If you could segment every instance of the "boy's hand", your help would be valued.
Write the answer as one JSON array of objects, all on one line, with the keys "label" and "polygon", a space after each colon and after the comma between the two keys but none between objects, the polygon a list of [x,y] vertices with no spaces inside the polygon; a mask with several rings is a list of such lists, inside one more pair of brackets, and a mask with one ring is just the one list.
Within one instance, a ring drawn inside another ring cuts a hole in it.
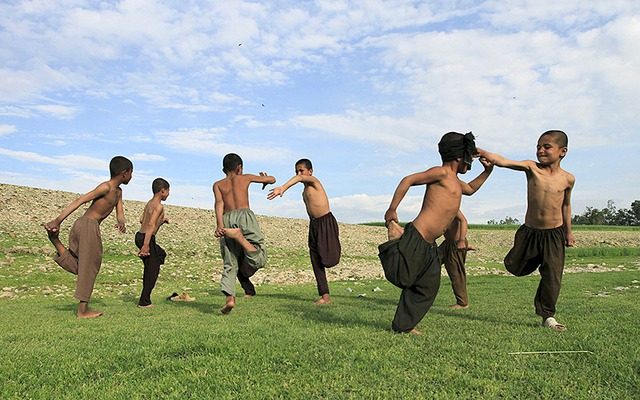
[{"label": "boy's hand", "polygon": [[169,224],[170,222],[170,220],[168,218],[164,218],[163,223],[164,224]]},{"label": "boy's hand", "polygon": [[216,227],[216,229],[214,233],[214,236],[217,238],[223,237],[225,234],[225,228],[223,227]]},{"label": "boy's hand", "polygon": [[280,186],[281,187],[277,187],[270,190],[267,196],[267,199],[272,200],[278,196],[282,197],[282,196],[284,192],[283,188]]},{"label": "boy's hand", "polygon": [[565,246],[568,247],[573,247],[575,243],[574,237],[572,233],[568,233],[566,236],[565,241]]},{"label": "boy's hand", "polygon": [[[264,172],[259,172],[259,175],[262,176],[268,176],[268,174]],[[263,183],[262,186],[262,190],[264,190],[268,183]]]},{"label": "boy's hand", "polygon": [[55,220],[51,221],[51,222],[44,224],[44,228],[48,231],[53,232],[58,232],[60,228],[60,223]]},{"label": "boy's hand", "polygon": [[146,257],[150,255],[150,251],[149,246],[148,244],[144,244],[141,248],[137,255],[140,257]]},{"label": "boy's hand", "polygon": [[385,221],[385,225],[388,226],[388,224],[392,221],[396,221],[394,222],[399,223],[396,211],[391,209],[388,209],[385,214],[385,218],[384,216]]},{"label": "boy's hand", "polygon": [[126,233],[126,228],[124,222],[118,222],[115,226],[120,232],[121,233]]},{"label": "boy's hand", "polygon": [[485,171],[489,171],[488,172],[492,171],[494,164],[484,157],[479,157],[480,164],[481,163],[484,167]]}]

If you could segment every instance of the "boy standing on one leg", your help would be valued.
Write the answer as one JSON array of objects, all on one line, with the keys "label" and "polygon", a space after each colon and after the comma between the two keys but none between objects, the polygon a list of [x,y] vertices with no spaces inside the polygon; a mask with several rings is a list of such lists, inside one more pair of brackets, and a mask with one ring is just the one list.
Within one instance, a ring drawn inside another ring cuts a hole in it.
[{"label": "boy standing on one leg", "polygon": [[136,234],[135,239],[135,243],[139,250],[138,255],[142,260],[144,265],[143,278],[143,289],[139,300],[138,307],[145,308],[153,307],[150,297],[152,291],[156,283],[160,270],[160,266],[165,262],[166,252],[156,242],[156,235],[161,226],[170,221],[165,217],[164,208],[162,202],[166,200],[170,193],[170,187],[168,181],[162,178],[156,178],[152,184],[153,197],[146,205],[141,218],[141,228]]},{"label": "boy standing on one leg", "polygon": [[538,140],[536,154],[538,162],[530,160],[516,161],[479,149],[480,155],[498,166],[525,172],[527,181],[527,208],[524,225],[519,228],[515,236],[514,245],[503,261],[508,271],[517,276],[529,275],[539,267],[541,279],[534,300],[536,314],[542,317],[542,326],[557,330],[564,330],[565,326],[557,322],[554,317],[560,290],[564,266],[565,246],[574,246],[574,239],[571,229],[571,194],[575,181],[575,177],[560,167],[561,160],[567,155],[568,138],[566,134],[559,130],[550,130],[543,133]]},{"label": "boy standing on one leg", "polygon": [[260,268],[266,264],[266,250],[264,238],[254,213],[249,208],[248,188],[252,182],[262,183],[262,190],[268,184],[274,184],[276,179],[261,171],[259,175],[243,174],[243,161],[237,154],[231,153],[225,156],[223,160],[223,171],[226,177],[214,183],[213,188],[215,203],[216,226],[215,236],[220,238],[221,251],[224,263],[221,281],[221,289],[226,297],[226,304],[219,310],[224,314],[228,314],[234,308],[236,289],[235,285],[236,275],[245,293],[245,297],[251,297],[255,295],[255,288],[249,278]]},{"label": "boy standing on one leg", "polygon": [[[58,254],[54,259],[62,268],[78,276],[77,281],[77,287],[74,297],[80,301],[77,311],[77,318],[92,318],[102,315],[101,311],[90,310],[88,305],[102,260],[102,244],[100,230],[100,224],[115,208],[118,222],[116,226],[121,233],[126,233],[121,184],[128,184],[132,176],[133,168],[131,161],[124,157],[118,156],[112,159],[110,163],[110,180],[103,182],[94,189],[78,198],[66,207],[57,218],[44,225],[50,239]],[[61,223],[80,206],[91,201],[92,203],[82,217],[78,218],[74,224],[69,234],[69,250],[59,241],[59,232]]]},{"label": "boy standing on one leg", "polygon": [[313,170],[311,161],[307,159],[301,159],[295,163],[296,175],[283,185],[275,188],[270,191],[267,197],[270,200],[283,195],[285,191],[298,182],[302,182],[304,186],[303,193],[303,200],[310,219],[308,241],[311,262],[317,283],[318,292],[320,299],[315,304],[326,304],[331,303],[325,269],[337,265],[340,259],[341,247],[337,222],[330,210],[328,198],[323,186],[317,178],[312,176]]},{"label": "boy standing on one leg", "polygon": [[[433,303],[440,285],[440,271],[441,265],[435,240],[442,235],[458,213],[462,194],[469,195],[474,194],[486,180],[491,172],[493,166],[482,159],[485,170],[469,184],[458,179],[458,173],[464,174],[470,168],[473,156],[476,152],[474,137],[471,133],[463,134],[451,132],[444,135],[438,145],[443,165],[404,177],[395,191],[389,208],[385,214],[385,223],[388,229],[389,241],[379,245],[379,255],[387,280],[402,289],[401,295],[392,324],[393,331],[401,333],[423,334],[415,328],[422,319]],[[427,185],[421,209],[417,217],[405,226],[404,230],[399,226],[396,210],[411,186]]]}]

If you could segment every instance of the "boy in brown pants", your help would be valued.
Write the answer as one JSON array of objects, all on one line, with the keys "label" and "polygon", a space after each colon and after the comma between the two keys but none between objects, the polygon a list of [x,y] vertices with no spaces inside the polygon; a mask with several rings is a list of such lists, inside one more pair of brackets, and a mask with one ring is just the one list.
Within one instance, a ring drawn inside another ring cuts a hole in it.
[{"label": "boy in brown pants", "polygon": [[314,303],[320,305],[331,303],[325,269],[337,265],[340,259],[341,251],[341,245],[339,239],[339,231],[337,222],[330,210],[328,198],[323,186],[317,178],[312,176],[313,170],[311,161],[307,159],[301,159],[295,163],[296,175],[284,184],[271,190],[266,198],[270,200],[283,195],[286,190],[297,183],[302,182],[304,186],[303,193],[303,200],[310,219],[308,241],[311,262],[315,277],[320,299]]},{"label": "boy in brown pants", "polygon": [[255,215],[249,206],[248,188],[252,182],[262,183],[262,190],[268,184],[274,184],[276,179],[261,171],[259,175],[243,174],[243,161],[237,154],[231,153],[225,156],[223,160],[223,171],[226,177],[214,183],[213,188],[215,203],[216,227],[215,236],[220,238],[221,253],[224,263],[221,281],[221,289],[226,298],[226,304],[219,310],[224,314],[230,313],[235,305],[236,283],[236,276],[245,292],[245,297],[251,297],[255,295],[255,288],[249,278],[260,268],[266,264],[266,248],[264,238]]},{"label": "boy in brown pants", "polygon": [[142,259],[144,267],[143,274],[143,289],[139,300],[138,307],[145,308],[153,307],[150,297],[152,291],[156,283],[160,270],[160,266],[165,262],[166,252],[156,242],[156,235],[161,226],[170,222],[165,216],[164,209],[162,202],[166,200],[170,193],[170,185],[164,178],[156,178],[152,183],[153,198],[146,205],[141,218],[141,229],[136,233],[135,240],[135,244],[139,249],[138,256]]},{"label": "boy in brown pants", "polygon": [[[449,132],[443,136],[438,145],[442,161],[442,166],[433,167],[425,171],[406,176],[397,187],[388,210],[385,214],[385,223],[388,229],[389,241],[379,245],[379,256],[387,279],[402,291],[392,324],[392,331],[399,333],[423,334],[416,327],[433,304],[439,288],[441,265],[435,240],[442,235],[458,213],[462,194],[469,195],[475,193],[486,180],[492,170],[492,165],[481,159],[485,170],[469,184],[460,180],[457,175],[466,173],[476,152],[474,137],[470,132],[465,135],[454,132]],[[396,210],[411,186],[427,185],[421,210],[416,218],[405,226],[404,230],[399,226]]]},{"label": "boy in brown pants", "polygon": [[[110,180],[102,183],[93,190],[78,198],[65,208],[57,218],[44,225],[50,239],[58,254],[54,259],[62,268],[78,276],[77,281],[77,287],[74,297],[80,301],[77,311],[77,318],[92,318],[102,315],[101,311],[90,310],[88,305],[102,260],[102,244],[100,230],[100,223],[116,208],[117,227],[121,233],[126,233],[122,196],[120,185],[129,183],[132,176],[133,168],[131,161],[124,157],[118,156],[112,159],[110,163]],[[64,246],[59,239],[60,224],[72,213],[78,208],[89,201],[92,202],[84,215],[76,220],[69,234],[69,250]]]},{"label": "boy in brown pants", "polygon": [[538,140],[536,154],[538,162],[530,160],[514,161],[478,148],[481,156],[498,166],[525,172],[527,181],[527,208],[524,225],[519,228],[515,236],[514,245],[503,261],[508,271],[517,276],[529,275],[539,267],[540,281],[534,301],[536,312],[542,319],[542,326],[557,330],[564,330],[565,326],[557,322],[554,317],[560,290],[564,266],[565,246],[574,246],[574,239],[571,229],[571,194],[575,181],[575,177],[560,167],[560,163],[568,151],[568,139],[566,134],[559,130],[550,130],[543,133]]},{"label": "boy in brown pants", "polygon": [[440,244],[438,248],[441,261],[444,265],[451,282],[451,284],[457,303],[449,308],[453,309],[464,309],[469,307],[466,279],[465,263],[468,250],[475,250],[475,248],[468,245],[466,236],[468,225],[466,218],[460,210],[444,233],[445,240]]}]

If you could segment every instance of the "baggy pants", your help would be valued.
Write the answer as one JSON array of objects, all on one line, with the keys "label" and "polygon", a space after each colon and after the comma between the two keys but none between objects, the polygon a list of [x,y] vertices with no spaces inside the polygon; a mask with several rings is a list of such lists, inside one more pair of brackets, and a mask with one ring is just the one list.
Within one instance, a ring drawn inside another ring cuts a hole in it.
[{"label": "baggy pants", "polygon": [[457,242],[445,239],[439,246],[439,252],[441,260],[445,267],[448,275],[450,279],[452,288],[456,299],[456,303],[461,306],[468,306],[468,297],[466,280],[465,261],[466,263],[467,249],[465,248],[458,248]]},{"label": "baggy pants", "polygon": [[[149,244],[149,256],[141,257],[144,266],[143,275],[143,289],[138,304],[141,306],[146,306],[151,304],[150,294],[155,286],[160,270],[160,266],[165,263],[166,252],[157,244],[155,235],[152,235]],[[144,243],[145,233],[137,232],[135,238],[135,243],[138,248],[141,249]]]},{"label": "baggy pants", "polygon": [[536,314],[544,319],[554,316],[561,286],[565,254],[565,236],[563,227],[548,229],[536,229],[523,225],[516,232],[513,247],[504,259],[505,266],[508,271],[517,276],[526,276],[539,268],[541,279],[534,300]]},{"label": "baggy pants", "polygon": [[317,284],[318,294],[321,296],[325,294],[329,294],[329,289],[325,269],[332,267],[338,264],[340,260],[341,250],[341,245],[339,239],[339,231],[337,222],[331,211],[323,216],[318,218],[312,218],[309,225],[308,244],[310,252],[310,258]]},{"label": "baggy pants", "polygon": [[440,262],[437,245],[433,243],[428,243],[415,228],[411,222],[405,226],[403,235],[398,239],[392,240],[379,245],[379,255],[386,278],[393,284],[402,289],[400,298],[392,324],[393,332],[409,332],[416,327],[428,311],[435,300],[440,284]]},{"label": "baggy pants", "polygon": [[243,235],[257,250],[253,252],[246,251],[233,239],[222,236],[220,239],[220,244],[223,261],[223,269],[221,281],[221,291],[226,295],[236,296],[236,290],[235,281],[237,277],[242,287],[247,295],[255,295],[255,287],[249,278],[254,275],[257,270],[263,267],[266,263],[266,249],[264,237],[261,231],[255,214],[250,209],[241,209],[228,212],[223,215],[223,220],[225,228],[240,228]]},{"label": "baggy pants", "polygon": [[77,275],[77,287],[74,296],[77,300],[84,302],[89,302],[94,286],[97,275],[100,271],[103,251],[99,222],[95,220],[85,217],[80,217],[74,224],[69,235],[69,249],[61,255],[57,255],[54,259],[61,267],[70,272]]}]

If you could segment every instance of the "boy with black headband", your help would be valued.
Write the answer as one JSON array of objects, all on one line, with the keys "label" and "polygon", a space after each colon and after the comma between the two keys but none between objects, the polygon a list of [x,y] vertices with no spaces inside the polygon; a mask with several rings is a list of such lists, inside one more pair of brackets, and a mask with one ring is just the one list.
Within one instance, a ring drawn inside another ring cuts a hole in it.
[{"label": "boy with black headband", "polygon": [[[415,328],[422,319],[434,302],[440,283],[440,261],[435,240],[442,235],[458,213],[462,194],[470,195],[476,192],[486,180],[494,167],[485,160],[481,159],[485,170],[469,183],[461,181],[457,175],[467,173],[476,152],[474,137],[470,132],[465,135],[454,132],[449,132],[443,136],[438,146],[443,165],[407,176],[402,179],[395,192],[388,210],[385,214],[385,224],[388,229],[389,241],[379,245],[379,256],[387,279],[402,290],[392,325],[393,332],[423,334]],[[410,187],[417,185],[427,185],[421,209],[417,217],[403,228],[399,226],[396,210]]]},{"label": "boy with black headband", "polygon": [[519,228],[515,236],[513,247],[504,259],[505,266],[508,271],[517,276],[529,275],[539,267],[540,281],[534,301],[536,312],[542,319],[542,326],[557,330],[564,330],[565,326],[557,322],[554,317],[560,290],[564,266],[565,246],[571,247],[575,244],[571,228],[571,194],[575,181],[575,177],[560,167],[560,163],[568,151],[568,139],[566,134],[559,130],[550,130],[543,133],[538,140],[536,154],[538,162],[530,160],[514,161],[478,148],[481,156],[498,166],[525,172],[527,181],[527,208],[524,225]]}]

